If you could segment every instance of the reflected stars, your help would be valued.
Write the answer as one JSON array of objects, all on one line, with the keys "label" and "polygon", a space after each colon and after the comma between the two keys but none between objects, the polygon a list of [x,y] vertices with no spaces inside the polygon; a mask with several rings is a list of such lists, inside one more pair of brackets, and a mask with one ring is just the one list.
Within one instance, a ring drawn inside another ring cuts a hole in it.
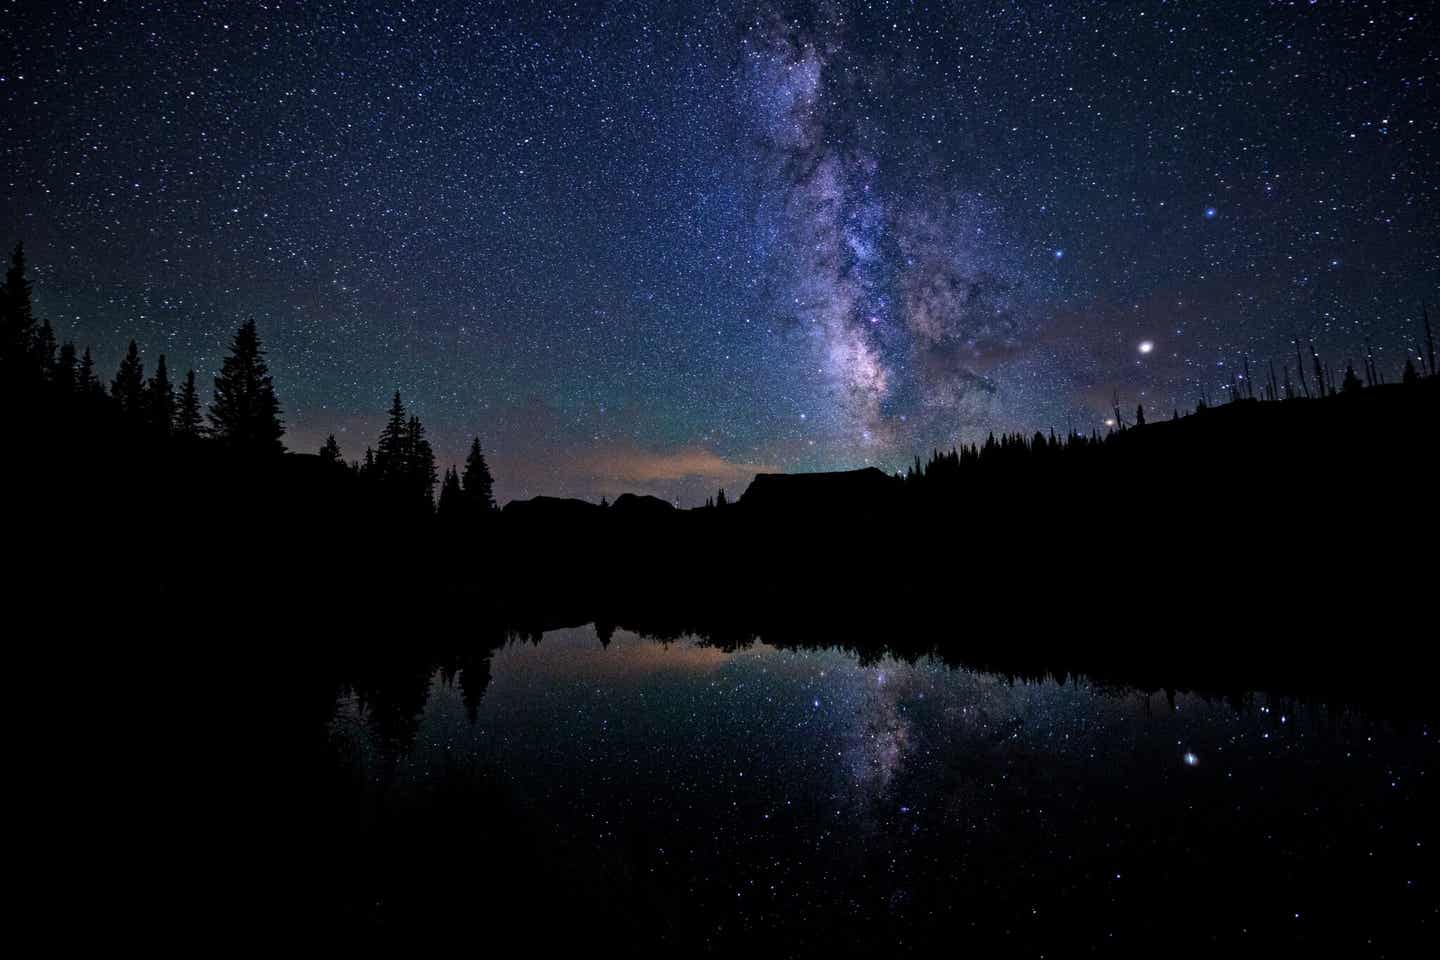
[{"label": "reflected stars", "polygon": [[[817,919],[860,926],[968,918],[974,900],[993,888],[997,910],[1041,878],[1059,898],[1085,897],[1099,876],[1116,885],[1146,884],[1157,872],[1157,843],[1165,850],[1166,900],[1185,900],[1248,881],[1232,864],[1256,851],[1295,866],[1281,918],[1314,921],[1316,911],[1297,908],[1347,884],[1372,883],[1381,853],[1406,869],[1388,874],[1397,890],[1414,889],[1430,822],[1422,788],[1432,734],[1424,727],[1403,731],[1358,709],[1340,726],[1322,704],[1299,705],[1251,694],[1233,701],[1178,692],[1169,711],[1151,694],[1070,677],[1062,683],[983,673],[926,658],[908,661],[887,653],[864,663],[837,648],[746,643],[725,653],[689,637],[653,642],[621,629],[601,648],[592,628],[578,628],[495,650],[478,698],[465,693],[466,672],[400,670],[392,679],[401,690],[340,693],[329,739],[363,767],[367,784],[384,771],[387,789],[361,798],[369,810],[475,777],[499,776],[535,820],[582,844],[586,856],[565,861],[575,869],[620,862],[638,848],[654,851],[655,882],[685,879],[675,907],[712,922],[717,904],[735,901],[738,868],[745,920],[812,930]],[[1360,880],[1333,845],[1358,818],[1372,831]],[[954,890],[968,883],[966,901],[909,898],[922,889]],[[1400,904],[1409,920],[1427,916],[1419,899]],[[752,897],[761,890],[785,891],[782,901]],[[1057,900],[1039,904],[1039,917],[1055,916]],[[1255,876],[1256,890],[1270,889],[1272,876]],[[389,702],[419,713],[375,708]]]}]

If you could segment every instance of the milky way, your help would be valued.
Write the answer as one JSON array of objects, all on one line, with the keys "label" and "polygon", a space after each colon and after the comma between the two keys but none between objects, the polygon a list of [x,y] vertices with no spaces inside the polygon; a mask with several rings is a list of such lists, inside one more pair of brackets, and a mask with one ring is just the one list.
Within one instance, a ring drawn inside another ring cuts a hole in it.
[{"label": "milky way", "polygon": [[1416,341],[1418,305],[1440,285],[1435,23],[1427,5],[1345,4],[640,3],[544,9],[515,4],[11,4],[1,25],[0,132],[6,164],[3,242],[27,241],[40,312],[112,370],[128,339],[207,379],[237,321],[254,315],[270,351],[294,450],[311,450],[332,430],[349,458],[374,441],[390,392],[400,389],[451,462],[478,433],[490,454],[502,499],[545,493],[600,497],[633,488],[694,503],[719,486],[741,489],[755,471],[905,465],[913,455],[1001,430],[1102,429],[1114,394],[1165,413],[1217,395],[1246,360],[1290,359],[1298,336],[1339,367],[1373,342],[1381,370],[1396,375]]}]

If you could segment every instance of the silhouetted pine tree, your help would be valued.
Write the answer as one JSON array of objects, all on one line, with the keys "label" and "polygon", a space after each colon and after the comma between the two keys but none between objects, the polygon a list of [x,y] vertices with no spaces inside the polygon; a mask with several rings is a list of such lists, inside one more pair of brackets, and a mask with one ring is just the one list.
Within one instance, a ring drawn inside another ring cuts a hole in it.
[{"label": "silhouetted pine tree", "polygon": [[424,502],[427,509],[434,509],[434,489],[438,479],[436,460],[422,423],[418,417],[412,415],[407,425],[406,446],[406,474],[407,486],[419,500]]},{"label": "silhouetted pine tree", "polygon": [[281,440],[284,430],[278,401],[253,319],[242,324],[232,342],[230,350],[215,381],[214,393],[209,414],[213,436],[223,444],[257,453],[279,453],[283,451]]},{"label": "silhouetted pine tree", "polygon": [[174,418],[174,434],[178,437],[189,439],[198,439],[204,432],[200,401],[196,381],[195,373],[193,368],[187,372]]},{"label": "silhouetted pine tree", "polygon": [[1413,362],[1413,358],[1407,356],[1406,364],[1402,374],[1402,382],[1406,384],[1412,384],[1418,382],[1419,376]]},{"label": "silhouetted pine tree", "polygon": [[458,472],[452,467],[448,467],[445,472],[440,492],[437,508],[437,515],[441,520],[449,522],[457,518],[462,507],[462,494]]},{"label": "silhouetted pine tree", "polygon": [[171,433],[176,413],[176,402],[173,389],[169,380],[165,356],[162,354],[158,360],[156,371],[145,386],[145,401],[147,426],[156,433],[167,436]]},{"label": "silhouetted pine tree", "polygon": [[60,349],[54,372],[54,380],[57,390],[67,396],[73,396],[76,391],[77,381],[77,361],[74,343],[67,341]]},{"label": "silhouetted pine tree", "polygon": [[327,463],[336,464],[343,464],[343,457],[337,441],[333,433],[328,435],[325,442],[319,449],[318,454],[321,460]]},{"label": "silhouetted pine tree", "polygon": [[121,415],[136,423],[142,423],[145,418],[145,382],[142,362],[139,357],[137,343],[131,339],[126,354],[120,364],[111,386],[111,395]]},{"label": "silhouetted pine tree", "polygon": [[[386,425],[382,429],[373,458],[373,475],[381,481],[398,484],[402,482],[406,473],[407,416],[399,390],[394,393]],[[371,452],[367,450],[367,462]]]},{"label": "silhouetted pine tree", "polygon": [[493,478],[483,455],[478,437],[473,437],[470,450],[466,458],[462,480],[462,490],[468,513],[474,514],[484,514],[495,510],[496,506],[493,494]]},{"label": "silhouetted pine tree", "polygon": [[48,377],[52,375],[55,366],[56,340],[53,328],[49,320],[45,319],[36,328],[32,343],[32,354],[35,362],[44,376]]},{"label": "silhouetted pine tree", "polygon": [[27,366],[32,353],[35,331],[30,283],[26,276],[23,242],[16,244],[4,282],[0,287],[0,364],[11,371],[12,378],[17,370]]},{"label": "silhouetted pine tree", "polygon": [[1342,384],[1342,391],[1347,394],[1357,392],[1363,388],[1363,385],[1353,368],[1353,365],[1347,361],[1346,369]]},{"label": "silhouetted pine tree", "polygon": [[716,507],[721,508],[727,506],[728,502],[724,488],[719,488],[715,501]]},{"label": "silhouetted pine tree", "polygon": [[91,351],[88,346],[84,351],[76,374],[76,392],[78,397],[98,402],[105,398],[105,391],[94,371],[94,363]]},{"label": "silhouetted pine tree", "polygon": [[1146,422],[1142,404],[1137,404],[1136,419],[1135,427],[1139,427],[1144,426]]}]

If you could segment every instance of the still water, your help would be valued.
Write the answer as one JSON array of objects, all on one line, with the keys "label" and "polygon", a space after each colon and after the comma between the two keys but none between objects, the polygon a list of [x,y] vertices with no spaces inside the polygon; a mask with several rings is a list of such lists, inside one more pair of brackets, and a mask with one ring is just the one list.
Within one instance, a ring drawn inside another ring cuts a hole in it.
[{"label": "still water", "polygon": [[323,816],[309,839],[326,859],[329,905],[346,922],[392,931],[437,914],[466,923],[525,923],[532,944],[582,940],[601,932],[631,943],[722,950],[755,943],[778,952],[918,948],[949,939],[1081,952],[1282,941],[1332,946],[1344,941],[1377,955],[1436,925],[1432,816],[1435,742],[1430,724],[1253,695],[1237,704],[1186,694],[1097,688],[1083,680],[1019,682],[925,660],[862,662],[848,652],[751,646],[727,652],[688,639],[663,644],[620,631],[603,645],[592,627],[556,631],[456,663],[370,664],[337,687],[324,737]]}]

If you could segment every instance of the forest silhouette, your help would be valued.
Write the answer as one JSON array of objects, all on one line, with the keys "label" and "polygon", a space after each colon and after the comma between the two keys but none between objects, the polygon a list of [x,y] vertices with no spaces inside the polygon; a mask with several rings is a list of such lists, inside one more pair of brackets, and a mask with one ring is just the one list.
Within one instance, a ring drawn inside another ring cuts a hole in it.
[{"label": "forest silhouette", "polygon": [[332,434],[317,453],[285,452],[282,403],[253,319],[239,325],[206,403],[193,369],[175,386],[163,354],[149,374],[133,339],[107,388],[89,349],[57,342],[49,321],[35,318],[22,247],[16,245],[0,296],[0,368],[17,427],[10,515],[24,545],[18,581],[37,590],[166,597],[171,604],[269,604],[288,616],[292,598],[354,596],[378,586],[422,585],[428,596],[456,596],[498,624],[661,622],[737,636],[786,621],[942,624],[937,642],[972,642],[979,632],[1102,629],[1116,638],[1209,632],[1212,646],[1256,636],[1300,643],[1315,630],[1434,629],[1433,572],[1437,540],[1434,455],[1440,392],[1428,311],[1420,310],[1423,334],[1394,378],[1387,378],[1368,349],[1359,374],[1348,361],[1340,383],[1312,345],[1257,383],[1246,364],[1221,403],[1202,396],[1193,412],[1122,411],[1118,396],[1107,432],[1007,434],[917,459],[902,475],[868,469],[834,474],[759,475],[737,499],[721,490],[702,507],[683,510],[654,497],[625,494],[612,503],[541,497],[497,507],[491,473],[477,435],[463,464],[440,471],[424,425],[396,390],[376,442],[348,460]]}]

